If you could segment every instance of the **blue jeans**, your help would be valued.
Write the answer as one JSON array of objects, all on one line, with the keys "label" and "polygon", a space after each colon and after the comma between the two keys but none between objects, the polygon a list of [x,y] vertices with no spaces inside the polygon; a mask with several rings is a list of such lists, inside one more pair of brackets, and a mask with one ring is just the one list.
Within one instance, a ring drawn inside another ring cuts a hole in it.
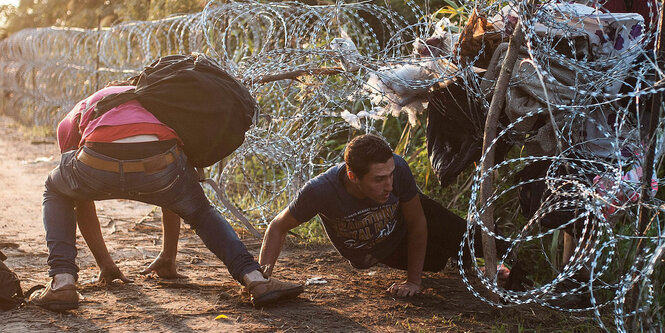
[{"label": "blue jeans", "polygon": [[[95,169],[77,160],[78,151],[67,152],[62,155],[60,165],[51,171],[45,183],[45,190],[43,198],[43,217],[49,254],[48,258],[49,276],[61,273],[69,273],[77,277],[78,268],[75,262],[77,254],[75,200],[130,199],[164,207],[173,211],[183,218],[196,232],[208,249],[224,262],[233,278],[242,283],[242,276],[260,267],[237,236],[234,230],[218,211],[210,204],[198,182],[198,175],[183,153],[176,154],[175,145],[170,151],[176,156],[175,161],[169,164],[163,169],[152,173],[140,172],[114,172]],[[123,162],[98,153],[86,147],[81,147],[88,154],[108,161]]]}]

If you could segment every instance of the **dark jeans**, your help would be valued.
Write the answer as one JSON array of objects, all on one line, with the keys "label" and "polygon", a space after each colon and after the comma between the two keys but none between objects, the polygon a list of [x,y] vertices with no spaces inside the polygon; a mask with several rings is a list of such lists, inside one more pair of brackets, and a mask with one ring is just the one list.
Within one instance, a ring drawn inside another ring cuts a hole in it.
[{"label": "dark jeans", "polygon": [[[421,199],[421,203],[427,222],[428,235],[426,252],[423,270],[425,271],[438,272],[444,268],[449,258],[453,258],[457,259],[461,241],[466,230],[466,221],[457,215],[444,208],[441,204],[420,193]],[[403,239],[392,254],[379,262],[394,268],[406,270],[408,266],[408,234]],[[481,257],[482,255],[482,234],[476,231],[474,241],[475,255]],[[465,257],[469,257],[469,252],[467,249],[464,253]]]},{"label": "dark jeans", "polygon": [[[60,273],[68,273],[77,277],[78,268],[75,262],[77,254],[75,200],[130,199],[164,207],[173,211],[183,218],[194,229],[208,249],[224,262],[234,279],[241,282],[244,275],[260,267],[237,236],[234,230],[218,211],[210,204],[198,182],[198,175],[183,153],[177,154],[175,161],[169,164],[163,169],[152,173],[140,172],[112,172],[95,169],[76,159],[78,151],[70,151],[62,155],[60,165],[51,172],[46,181],[43,202],[43,219],[49,253],[48,260],[50,276]],[[124,162],[96,152],[89,148],[81,147],[85,152],[95,157],[109,161]],[[176,146],[169,150],[175,154]]]}]

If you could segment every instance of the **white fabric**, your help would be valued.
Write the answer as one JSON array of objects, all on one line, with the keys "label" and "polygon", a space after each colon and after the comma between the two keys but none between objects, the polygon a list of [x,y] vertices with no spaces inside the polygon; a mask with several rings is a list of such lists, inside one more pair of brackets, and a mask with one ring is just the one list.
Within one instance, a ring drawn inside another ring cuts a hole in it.
[{"label": "white fabric", "polygon": [[144,142],[148,142],[159,141],[159,140],[158,136],[150,134],[151,135],[142,134],[140,135],[132,136],[112,141],[114,143],[131,143]]}]

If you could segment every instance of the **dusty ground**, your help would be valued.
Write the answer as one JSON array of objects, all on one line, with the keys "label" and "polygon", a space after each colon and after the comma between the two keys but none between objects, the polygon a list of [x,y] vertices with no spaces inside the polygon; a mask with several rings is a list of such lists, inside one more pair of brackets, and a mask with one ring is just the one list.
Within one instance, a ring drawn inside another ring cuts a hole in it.
[{"label": "dusty ground", "polygon": [[[560,313],[537,307],[525,307],[496,311],[477,299],[467,290],[454,269],[448,268],[443,272],[425,275],[423,294],[409,299],[395,299],[383,292],[391,283],[404,277],[404,273],[381,267],[361,271],[354,269],[329,246],[290,246],[284,251],[275,275],[282,279],[303,282],[310,278],[320,277],[328,283],[307,286],[305,291],[299,298],[269,308],[255,309],[221,264],[203,245],[196,235],[187,227],[182,228],[178,257],[179,269],[189,279],[169,280],[142,276],[137,273],[149,264],[159,251],[161,244],[160,218],[150,218],[139,224],[140,219],[154,211],[152,206],[129,201],[107,201],[98,204],[98,212],[109,250],[123,272],[134,279],[134,283],[100,286],[90,283],[98,272],[95,263],[83,240],[79,235],[80,292],[83,298],[79,309],[62,314],[54,313],[29,305],[7,312],[0,312],[0,332],[55,331],[152,332],[245,331],[257,332],[291,331],[340,332],[389,331],[496,331],[507,332],[531,330],[542,331],[595,330],[592,319]],[[44,179],[60,158],[53,139],[39,140],[25,136],[13,120],[0,115],[0,248],[9,258],[5,263],[21,277],[23,288],[48,282],[46,261],[47,253],[41,219],[41,198]],[[253,255],[258,256],[258,241],[246,240]],[[223,313],[228,319],[214,319]]]}]

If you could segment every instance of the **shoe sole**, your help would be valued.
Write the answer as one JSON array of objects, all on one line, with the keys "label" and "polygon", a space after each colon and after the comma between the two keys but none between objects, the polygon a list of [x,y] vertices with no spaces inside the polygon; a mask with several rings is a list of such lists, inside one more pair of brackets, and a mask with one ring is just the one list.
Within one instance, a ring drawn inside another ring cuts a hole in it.
[{"label": "shoe sole", "polygon": [[78,303],[58,302],[53,302],[44,304],[40,304],[32,302],[34,304],[45,309],[56,312],[60,312],[64,311],[77,309],[79,307]]},{"label": "shoe sole", "polygon": [[262,306],[276,301],[296,297],[304,291],[304,287],[300,286],[295,288],[287,290],[282,290],[269,292],[259,297],[252,300],[252,304],[256,307]]}]

